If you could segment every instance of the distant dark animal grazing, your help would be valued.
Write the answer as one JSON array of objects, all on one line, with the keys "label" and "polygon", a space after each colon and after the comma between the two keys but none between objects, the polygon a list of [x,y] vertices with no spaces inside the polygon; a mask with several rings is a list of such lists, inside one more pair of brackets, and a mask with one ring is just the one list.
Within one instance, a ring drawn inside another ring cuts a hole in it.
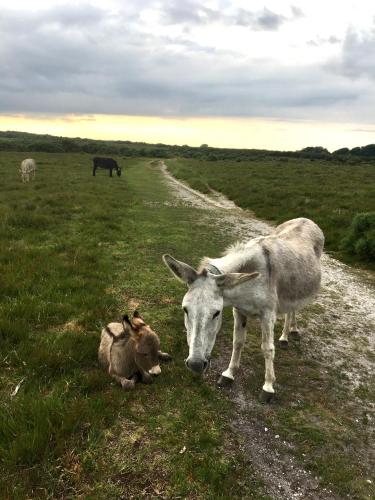
[{"label": "distant dark animal grazing", "polygon": [[30,180],[30,176],[32,173],[32,178],[36,177],[35,176],[36,170],[36,164],[34,159],[26,159],[21,162],[20,170],[22,182],[27,182]]},{"label": "distant dark animal grazing", "polygon": [[312,301],[320,288],[321,274],[320,258],[323,251],[324,236],[320,228],[311,220],[304,218],[298,218],[286,222],[276,227],[273,233],[268,236],[256,238],[244,243],[239,243],[230,248],[223,257],[214,259],[204,259],[198,271],[168,255],[164,255],[164,261],[175,276],[189,287],[182,301],[185,318],[189,355],[186,361],[187,366],[192,372],[203,373],[209,366],[209,360],[216,338],[221,326],[223,306],[232,306],[234,318],[233,347],[232,356],[227,370],[223,372],[219,380],[219,385],[228,385],[232,383],[239,368],[241,352],[245,342],[247,317],[258,317],[261,323],[262,337],[261,347],[265,358],[265,381],[261,395],[262,401],[270,401],[274,393],[274,326],[277,314],[285,313],[285,322],[283,331],[279,341],[281,347],[287,347],[289,335],[299,338],[295,316],[295,312]]},{"label": "distant dark animal grazing", "polygon": [[121,176],[121,167],[119,167],[117,163],[114,159],[105,157],[94,157],[93,160],[93,175],[94,177],[96,175],[96,171],[98,168],[103,169],[109,170],[110,174],[110,177],[112,177],[112,170],[116,170],[118,176]]},{"label": "distant dark animal grazing", "polygon": [[99,362],[118,383],[120,383],[123,389],[133,389],[139,377],[145,383],[151,383],[153,379],[152,375],[159,375],[161,372],[159,361],[168,361],[172,359],[170,355],[161,351],[159,338],[149,325],[147,325],[137,311],[135,311],[131,320],[125,315],[122,323],[110,323],[101,331],[101,341],[98,353]]}]

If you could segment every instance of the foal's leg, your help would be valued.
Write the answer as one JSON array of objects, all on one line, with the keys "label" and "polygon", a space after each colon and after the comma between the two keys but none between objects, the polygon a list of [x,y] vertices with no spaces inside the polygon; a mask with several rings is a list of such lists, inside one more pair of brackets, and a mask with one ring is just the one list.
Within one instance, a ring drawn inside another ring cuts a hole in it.
[{"label": "foal's leg", "polygon": [[273,384],[275,380],[274,369],[274,357],[275,353],[274,340],[274,327],[276,316],[273,310],[265,313],[261,319],[262,341],[261,347],[265,358],[265,381],[261,395],[261,401],[267,402],[271,400],[275,391],[274,392]]},{"label": "foal's leg", "polygon": [[296,340],[300,340],[301,336],[297,326],[296,318],[296,314],[297,313],[293,312],[291,314],[291,325],[290,334],[292,338]]},{"label": "foal's leg", "polygon": [[228,369],[223,372],[218,381],[218,384],[222,386],[229,385],[234,381],[234,377],[240,365],[240,361],[242,349],[244,345],[246,338],[246,326],[247,318],[242,314],[235,308],[233,308],[234,323],[233,340],[233,347],[231,359],[229,364]]},{"label": "foal's leg", "polygon": [[117,374],[113,372],[112,367],[111,365],[109,368],[109,373],[113,379],[121,385],[124,390],[129,390],[134,389],[135,385],[135,379],[128,379],[125,377],[118,376]]},{"label": "foal's leg", "polygon": [[167,353],[163,352],[159,350],[158,351],[158,356],[159,360],[166,362],[171,361],[173,359],[172,356]]},{"label": "foal's leg", "polygon": [[279,343],[280,347],[285,348],[289,347],[288,346],[288,337],[291,325],[292,317],[292,313],[289,313],[285,314],[285,320],[283,329],[282,334],[279,339]]}]

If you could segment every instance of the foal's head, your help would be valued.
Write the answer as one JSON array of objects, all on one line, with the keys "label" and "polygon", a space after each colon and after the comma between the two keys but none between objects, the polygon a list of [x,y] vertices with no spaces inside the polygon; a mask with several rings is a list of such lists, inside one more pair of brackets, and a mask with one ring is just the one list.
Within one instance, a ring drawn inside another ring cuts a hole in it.
[{"label": "foal's head", "polygon": [[131,337],[135,342],[134,359],[137,366],[147,373],[154,375],[159,375],[161,371],[159,363],[160,340],[157,334],[145,322],[138,312],[139,311],[135,311],[131,320],[126,314],[123,318],[123,323],[124,329],[130,333]]}]

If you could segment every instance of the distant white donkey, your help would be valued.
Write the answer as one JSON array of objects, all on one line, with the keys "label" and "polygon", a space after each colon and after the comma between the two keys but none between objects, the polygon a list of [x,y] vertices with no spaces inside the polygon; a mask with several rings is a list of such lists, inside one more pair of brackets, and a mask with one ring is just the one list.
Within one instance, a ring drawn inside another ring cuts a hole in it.
[{"label": "distant white donkey", "polygon": [[24,159],[21,163],[20,170],[22,181],[23,182],[28,182],[30,179],[30,175],[32,174],[34,179],[36,171],[36,164],[34,159]]},{"label": "distant white donkey", "polygon": [[223,257],[215,259],[204,258],[198,271],[168,255],[163,256],[164,262],[178,279],[187,284],[189,288],[182,301],[189,353],[186,364],[191,371],[202,374],[208,367],[211,354],[222,320],[222,311],[224,306],[232,306],[234,318],[233,349],[229,367],[222,374],[218,381],[219,385],[230,385],[233,381],[240,364],[241,352],[245,342],[247,317],[258,317],[261,323],[262,337],[261,347],[265,358],[265,381],[261,395],[261,399],[266,402],[271,400],[275,391],[273,385],[275,379],[273,362],[275,353],[274,340],[274,325],[278,313],[285,313],[285,322],[279,345],[286,347],[288,343],[288,334],[292,332],[299,338],[295,317],[295,312],[313,300],[320,287],[321,273],[320,259],[324,244],[324,236],[320,228],[311,220],[304,218],[297,218],[279,225],[271,235],[253,239],[245,243],[238,243],[228,249]]}]

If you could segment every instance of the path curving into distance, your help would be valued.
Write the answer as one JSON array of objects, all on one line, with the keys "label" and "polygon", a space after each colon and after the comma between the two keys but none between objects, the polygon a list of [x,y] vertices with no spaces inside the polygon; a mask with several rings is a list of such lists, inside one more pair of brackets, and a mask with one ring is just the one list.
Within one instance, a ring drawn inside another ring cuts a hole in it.
[{"label": "path curving into distance", "polygon": [[[344,376],[350,398],[348,402],[352,407],[357,405],[358,413],[364,404],[356,395],[356,389],[363,385],[374,383],[375,369],[375,276],[369,272],[354,269],[334,259],[325,253],[322,258],[322,288],[312,307],[303,312],[303,317],[307,322],[301,344],[306,355],[319,361],[324,366],[337,367]],[[275,452],[275,442],[271,434],[264,432],[264,427],[253,417],[246,418],[246,410],[258,403],[250,402],[240,382],[230,396],[237,406],[238,412],[232,423],[233,427],[242,434],[244,441],[243,449],[251,458],[267,487],[268,492],[274,499],[330,499],[337,498],[332,492],[320,486],[316,478],[308,471],[289,452],[294,444],[285,442],[278,442],[278,451]],[[249,212],[240,208],[220,193],[213,191],[208,195],[198,192],[172,176],[164,162],[159,162],[159,166],[172,192],[181,203],[207,211],[208,216],[231,232],[234,239],[243,240],[271,233],[273,229],[273,225],[257,219]],[[369,420],[368,432],[370,436],[375,430],[375,405],[370,401],[366,401],[366,409]],[[229,349],[221,363],[225,367],[229,360]],[[371,449],[364,448],[363,455],[375,452]]]}]

